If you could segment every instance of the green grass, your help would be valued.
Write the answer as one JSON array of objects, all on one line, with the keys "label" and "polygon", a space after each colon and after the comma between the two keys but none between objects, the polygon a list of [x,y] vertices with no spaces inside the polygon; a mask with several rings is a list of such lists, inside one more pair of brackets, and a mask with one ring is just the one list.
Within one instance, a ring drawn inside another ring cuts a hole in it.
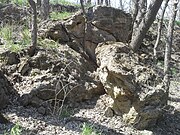
[{"label": "green grass", "polygon": [[73,14],[69,12],[53,12],[51,13],[50,14],[50,18],[53,20],[62,20],[67,18],[71,16]]},{"label": "green grass", "polygon": [[50,0],[50,3],[53,4],[60,4],[65,5],[78,6],[79,7],[81,5],[71,2],[70,2],[67,0]]},{"label": "green grass", "polygon": [[5,131],[3,135],[22,135],[23,128],[22,130],[22,128],[18,123],[14,125],[10,130],[11,131]]},{"label": "green grass", "polygon": [[10,132],[11,135],[21,135],[22,131],[22,127],[18,124],[17,124],[13,127],[12,128]]},{"label": "green grass", "polygon": [[43,40],[41,39],[38,40],[38,45],[39,45],[45,48],[50,49],[54,49],[58,48],[59,44],[60,43],[53,41],[55,40],[45,39]]},{"label": "green grass", "polygon": [[172,75],[176,76],[178,72],[178,69],[174,67],[172,67],[171,70]]},{"label": "green grass", "polygon": [[175,24],[179,26],[180,26],[180,21],[178,20],[179,21],[175,21]]},{"label": "green grass", "polygon": [[11,0],[11,2],[15,4],[23,6],[21,5],[27,5],[28,4],[27,0]]},{"label": "green grass", "polygon": [[[13,52],[18,52],[27,46],[31,43],[31,35],[29,29],[26,27],[25,27],[20,30],[17,31],[21,31],[19,32],[16,31],[18,30],[15,30],[17,26],[13,25],[6,25],[1,28],[0,29],[0,35],[1,37],[4,41],[4,47],[9,50]],[[14,44],[14,39],[15,39],[18,38],[17,41],[19,42],[15,43]]]},{"label": "green grass", "polygon": [[8,41],[12,40],[13,30],[13,26],[7,25],[3,27],[0,29],[0,34],[3,39],[7,41]]},{"label": "green grass", "polygon": [[28,28],[24,28],[22,32],[21,33],[22,42],[21,40],[22,44],[23,45],[27,45],[31,43],[31,34]]},{"label": "green grass", "polygon": [[81,135],[100,135],[102,134],[98,133],[97,132],[94,128],[94,127],[86,123],[84,123],[82,128],[82,132]]}]

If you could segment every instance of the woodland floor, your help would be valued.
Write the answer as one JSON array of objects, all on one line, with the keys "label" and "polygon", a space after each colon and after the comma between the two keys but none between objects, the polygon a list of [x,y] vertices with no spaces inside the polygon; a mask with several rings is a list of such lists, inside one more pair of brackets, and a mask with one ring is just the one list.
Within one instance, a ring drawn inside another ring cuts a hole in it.
[{"label": "woodland floor", "polygon": [[83,126],[84,124],[89,125],[96,133],[93,134],[112,135],[142,135],[142,134],[146,135],[152,133],[156,135],[179,135],[180,133],[180,91],[179,93],[180,88],[180,84],[177,80],[171,82],[170,96],[169,101],[169,106],[165,110],[165,114],[162,119],[158,121],[156,126],[151,128],[146,131],[139,131],[128,126],[123,123],[121,117],[117,116],[110,117],[106,117],[104,114],[105,104],[105,99],[107,99],[107,95],[103,95],[87,101],[81,103],[77,103],[74,107],[70,104],[65,104],[64,107],[65,108],[60,117],[49,115],[42,115],[37,112],[37,109],[31,107],[27,107],[19,106],[18,102],[13,103],[3,110],[3,114],[9,119],[11,123],[7,124],[0,124],[0,134],[8,133],[12,127],[16,124],[20,125],[22,130],[23,130],[22,135],[78,135],[82,134]]}]

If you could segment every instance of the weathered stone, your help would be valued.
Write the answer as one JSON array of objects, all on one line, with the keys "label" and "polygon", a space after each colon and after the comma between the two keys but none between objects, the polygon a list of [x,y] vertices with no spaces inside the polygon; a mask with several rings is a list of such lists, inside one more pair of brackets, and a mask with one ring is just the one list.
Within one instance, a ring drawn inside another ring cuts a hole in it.
[{"label": "weathered stone", "polygon": [[[68,101],[72,102],[86,100],[98,95],[104,93],[104,90],[102,85],[98,79],[96,81],[94,73],[96,67],[91,63],[84,58],[78,53],[66,45],[60,46],[55,50],[49,49],[37,49],[38,52],[32,57],[28,60],[30,68],[32,69],[30,73],[31,76],[27,76],[23,81],[19,83],[18,87],[21,89],[25,89],[26,91],[19,99],[22,105],[32,105],[38,107],[42,105],[47,102],[53,103],[51,104],[54,105],[54,101],[60,101],[64,99],[64,98]],[[35,72],[38,68],[40,71]]]},{"label": "weathered stone", "polygon": [[59,24],[54,24],[54,26],[51,26],[47,32],[46,33],[46,37],[49,38],[50,38],[61,43],[65,43],[69,41],[70,40],[66,31],[64,27],[61,23],[57,23]]},{"label": "weathered stone", "polygon": [[[111,34],[115,37],[117,41],[126,42],[129,40],[129,36],[131,35],[132,22],[130,14],[126,14],[125,12],[115,8],[103,6],[97,6],[92,9],[93,13],[93,15],[92,24],[99,29],[103,30]],[[89,10],[91,10],[90,8]],[[92,14],[91,12],[90,14]]]},{"label": "weathered stone", "polygon": [[7,105],[9,101],[9,97],[12,92],[13,88],[11,86],[9,82],[2,72],[1,70],[0,72],[0,110],[6,106]]},{"label": "weathered stone", "polygon": [[106,117],[113,117],[114,114],[112,109],[113,108],[107,107],[104,114]]},{"label": "weathered stone", "polygon": [[19,65],[18,72],[22,74],[20,75],[25,75],[26,74],[27,76],[29,69],[30,71],[30,65],[29,67],[28,59],[24,59],[26,60],[21,60],[21,63]]},{"label": "weathered stone", "polygon": [[7,56],[7,64],[11,65],[16,64],[18,64],[20,62],[18,54],[14,52],[10,52]]},{"label": "weathered stone", "polygon": [[[41,26],[43,30],[39,32],[41,36],[46,37],[50,37],[51,39],[61,41],[65,40],[65,42],[71,41],[67,45],[69,45],[76,50],[83,50],[94,62],[96,61],[95,54],[95,49],[99,43],[110,41],[117,41],[128,42],[130,36],[132,31],[131,32],[132,26],[132,20],[130,14],[128,14],[120,10],[110,7],[100,6],[96,6],[98,7],[92,7],[88,9],[87,13],[87,17],[86,20],[82,12],[78,12],[73,15],[68,19],[62,22],[58,21],[51,21]],[[78,47],[78,48],[77,48],[71,44],[72,41],[77,43]],[[81,49],[79,49],[80,46]]]},{"label": "weathered stone", "polygon": [[112,105],[112,110],[113,108],[115,114],[121,115],[126,123],[134,125],[137,129],[143,129],[152,126],[156,124],[157,120],[163,113],[162,107],[166,105],[167,101],[167,95],[163,88],[161,84],[162,77],[156,70],[156,69],[144,63],[143,64],[144,60],[137,54],[133,53],[129,47],[123,43],[119,42],[108,42],[110,43],[99,44],[96,50],[97,64],[100,66],[97,70],[100,79],[106,91],[111,97],[114,101]]},{"label": "weathered stone", "polygon": [[45,108],[41,106],[41,107],[38,108],[38,111],[39,113],[44,115],[46,112],[46,108]]},{"label": "weathered stone", "polygon": [[139,135],[153,135],[155,134],[151,131],[145,130],[141,131],[139,131]]}]

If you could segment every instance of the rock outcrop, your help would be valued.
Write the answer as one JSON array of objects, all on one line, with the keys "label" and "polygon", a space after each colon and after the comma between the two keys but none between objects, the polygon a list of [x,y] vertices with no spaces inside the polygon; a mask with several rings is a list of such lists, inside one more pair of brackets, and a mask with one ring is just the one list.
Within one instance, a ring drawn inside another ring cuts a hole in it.
[{"label": "rock outcrop", "polygon": [[4,72],[9,75],[14,86],[22,97],[18,98],[22,105],[26,106],[27,105],[31,105],[35,107],[39,107],[47,109],[47,102],[51,103],[53,107],[56,104],[53,102],[60,104],[63,99],[72,103],[82,101],[104,93],[104,89],[100,81],[95,78],[94,71],[96,70],[96,66],[92,63],[88,61],[78,53],[66,45],[54,46],[58,44],[56,42],[51,40],[45,39],[42,43],[46,44],[46,48],[38,47],[34,56],[30,57],[26,54],[21,58],[19,64],[14,67],[13,65],[6,65],[3,69]]},{"label": "rock outcrop", "polygon": [[42,37],[50,38],[54,40],[61,42],[59,43],[70,42],[74,42],[77,44],[75,45],[70,47],[74,49],[75,48],[78,50],[84,50],[89,57],[93,60],[95,61],[96,60],[95,55],[95,49],[99,43],[109,41],[115,41],[128,42],[130,36],[132,31],[132,20],[130,14],[128,14],[118,9],[117,9],[110,7],[100,6],[96,6],[98,7],[92,7],[88,9],[86,19],[82,13],[83,12],[78,12],[74,15],[68,19],[62,22],[59,21],[55,22],[53,21],[47,22],[46,26],[42,25],[39,32]]},{"label": "rock outcrop", "polygon": [[167,95],[161,85],[162,81],[162,75],[154,68],[148,64],[144,63],[144,58],[145,54],[139,55],[131,51],[128,46],[123,43],[119,42],[108,42],[110,43],[99,44],[96,50],[97,64],[100,66],[97,70],[100,79],[104,87],[106,92],[110,95],[113,100],[111,107],[115,114],[121,115],[126,123],[131,124],[135,127],[139,129],[143,129],[149,127],[154,126],[162,114],[163,110],[161,109],[167,104]]}]

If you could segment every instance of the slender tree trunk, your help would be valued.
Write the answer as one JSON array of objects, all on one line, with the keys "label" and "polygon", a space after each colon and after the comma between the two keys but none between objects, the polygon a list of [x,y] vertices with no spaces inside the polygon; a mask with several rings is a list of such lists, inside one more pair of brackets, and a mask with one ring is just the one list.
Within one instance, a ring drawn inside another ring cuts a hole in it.
[{"label": "slender tree trunk", "polygon": [[97,0],[97,5],[100,5],[100,0]]},{"label": "slender tree trunk", "polygon": [[100,3],[102,6],[104,1],[104,0],[101,0]]},{"label": "slender tree trunk", "polygon": [[83,51],[84,49],[84,48],[86,40],[86,27],[87,17],[86,12],[84,6],[84,1],[82,0],[80,0],[81,8],[83,12],[85,20],[84,28],[83,35],[84,35],[83,40],[83,44],[82,42],[83,46],[82,44],[83,47]]},{"label": "slender tree trunk", "polygon": [[109,0],[109,6],[111,6],[111,0]]},{"label": "slender tree trunk", "polygon": [[28,0],[29,3],[32,9],[32,25],[31,36],[32,40],[32,44],[35,48],[37,45],[37,14],[36,5],[34,1],[32,0]]},{"label": "slender tree trunk", "polygon": [[91,4],[91,0],[87,0],[87,4]]},{"label": "slender tree trunk", "polygon": [[41,17],[44,21],[45,20],[49,19],[49,0],[42,0],[41,5]]},{"label": "slender tree trunk", "polygon": [[109,6],[109,4],[108,0],[105,0],[106,7],[107,6]]},{"label": "slender tree trunk", "polygon": [[157,61],[157,47],[158,47],[161,36],[161,34],[163,22],[165,12],[168,5],[169,0],[166,0],[165,3],[164,8],[163,6],[161,17],[158,24],[158,33],[155,45],[154,46],[154,62],[156,65]]},{"label": "slender tree trunk", "polygon": [[37,7],[40,8],[41,6],[41,0],[37,0]]},{"label": "slender tree trunk", "polygon": [[119,0],[120,8],[122,10],[124,10],[123,5],[123,4],[122,0]]},{"label": "slender tree trunk", "polygon": [[[139,0],[132,0],[132,12],[133,24],[135,23],[136,15],[137,17],[139,7],[138,6]],[[119,0],[121,1],[123,0]]]},{"label": "slender tree trunk", "polygon": [[144,18],[139,25],[139,26],[137,30],[133,30],[132,39],[130,45],[133,51],[137,51],[139,48],[146,34],[146,33],[152,24],[156,17],[158,11],[163,1],[164,0],[153,0],[150,5],[147,12],[144,17]]},{"label": "slender tree trunk", "polygon": [[135,30],[135,32],[138,28],[140,24],[144,18],[145,14],[146,14],[147,6],[147,0],[139,0],[138,3],[138,12],[135,18],[135,20],[133,26],[133,30]]},{"label": "slender tree trunk", "polygon": [[83,13],[86,17],[86,14],[84,6],[84,0],[80,0],[81,8],[83,12]]},{"label": "slender tree trunk", "polygon": [[172,45],[173,37],[174,25],[177,12],[177,6],[179,2],[179,0],[175,0],[173,1],[172,10],[173,8],[171,16],[169,20],[169,24],[168,26],[166,40],[165,51],[164,66],[164,77],[165,89],[168,95],[169,93],[170,79],[169,75],[170,77],[170,69],[171,53]]}]

